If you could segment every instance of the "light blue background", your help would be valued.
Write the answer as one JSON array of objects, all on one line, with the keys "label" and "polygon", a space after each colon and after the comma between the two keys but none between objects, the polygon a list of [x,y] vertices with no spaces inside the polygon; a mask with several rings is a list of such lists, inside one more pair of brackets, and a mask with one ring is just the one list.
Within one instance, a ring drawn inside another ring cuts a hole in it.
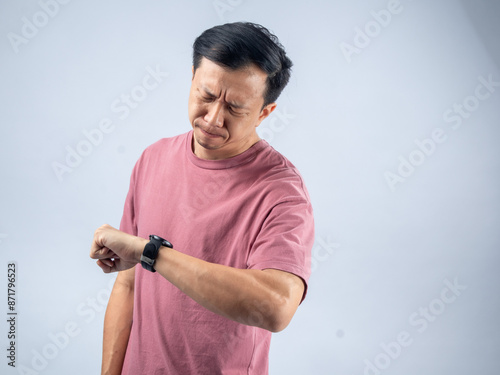
[{"label": "light blue background", "polygon": [[[500,82],[499,7],[494,1],[402,1],[386,26],[377,27],[374,14],[388,8],[388,1],[148,1],[71,1],[58,9],[30,40],[14,49],[8,33],[22,35],[23,19],[45,21],[38,1],[3,0],[0,6],[0,121],[1,127],[0,286],[7,301],[7,262],[17,262],[17,365],[32,368],[32,360],[45,349],[53,357],[30,374],[94,374],[99,373],[104,310],[113,276],[103,274],[87,254],[94,230],[104,222],[118,227],[132,167],[142,151],[156,140],[188,131],[187,100],[191,74],[191,45],[200,32],[218,23],[246,20],[263,24],[277,34],[295,64],[291,81],[277,103],[282,117],[275,114],[260,126],[260,134],[299,168],[307,184],[315,210],[317,239],[313,254],[314,268],[307,296],[287,330],[273,336],[270,360],[270,374],[380,374],[497,375],[500,361],[499,288],[500,86],[485,100],[472,100],[481,77]],[[52,168],[52,162],[65,163],[67,145],[74,149],[106,117],[115,128],[60,182]],[[169,74],[124,120],[110,108],[113,102],[139,85],[150,67]],[[384,174],[397,172],[401,157],[418,156],[416,142],[429,138],[438,127],[446,138],[401,182],[391,189]],[[446,111],[469,99],[469,106],[478,104],[456,130],[442,117]],[[340,46],[355,45],[356,28],[372,30],[369,45],[352,54],[349,63]],[[53,353],[46,345],[69,324],[77,333]],[[442,293],[448,282],[466,286],[450,303],[443,302]],[[0,348],[7,348],[7,302],[0,309],[5,312],[0,325]],[[0,367],[1,374],[23,374],[9,367],[3,354]],[[405,333],[407,346],[398,351],[392,342]],[[419,308],[429,308],[436,313],[424,319]],[[393,348],[393,359],[384,353],[384,345]],[[367,370],[367,362],[380,364],[378,370]]]}]

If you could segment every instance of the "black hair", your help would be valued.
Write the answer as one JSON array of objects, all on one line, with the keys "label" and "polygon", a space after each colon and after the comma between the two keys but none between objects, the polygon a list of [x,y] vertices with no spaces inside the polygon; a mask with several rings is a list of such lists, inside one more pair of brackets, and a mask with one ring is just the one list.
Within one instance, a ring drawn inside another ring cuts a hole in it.
[{"label": "black hair", "polygon": [[284,48],[280,43],[277,37],[266,28],[257,24],[246,22],[236,22],[213,27],[203,32],[195,41],[193,45],[193,61],[194,73],[199,66],[203,57],[221,66],[234,70],[245,68],[253,63],[267,74],[266,89],[264,95],[264,106],[271,103],[275,102],[288,82],[290,77],[292,62],[286,55]]}]

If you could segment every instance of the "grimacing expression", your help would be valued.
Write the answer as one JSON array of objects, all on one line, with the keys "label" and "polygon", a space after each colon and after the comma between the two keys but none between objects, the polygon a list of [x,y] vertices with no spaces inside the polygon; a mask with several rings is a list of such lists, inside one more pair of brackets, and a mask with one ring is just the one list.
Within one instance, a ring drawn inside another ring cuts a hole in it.
[{"label": "grimacing expression", "polygon": [[227,69],[203,57],[196,71],[193,75],[188,104],[189,119],[193,128],[193,150],[196,155],[203,159],[213,160],[230,158],[243,152],[260,140],[255,130],[260,124],[276,107],[275,103],[269,104],[263,108],[267,74],[256,66],[252,65],[236,70]]}]

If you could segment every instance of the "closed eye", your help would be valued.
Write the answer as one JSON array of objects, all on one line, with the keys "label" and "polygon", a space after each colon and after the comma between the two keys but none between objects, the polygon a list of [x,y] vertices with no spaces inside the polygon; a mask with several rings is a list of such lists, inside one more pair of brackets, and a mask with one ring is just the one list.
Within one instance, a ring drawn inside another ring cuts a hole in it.
[{"label": "closed eye", "polygon": [[215,99],[212,97],[202,96],[201,99],[205,102],[211,102]]},{"label": "closed eye", "polygon": [[233,107],[232,106],[228,106],[229,111],[234,115],[239,116],[244,115],[244,113],[239,111]]}]

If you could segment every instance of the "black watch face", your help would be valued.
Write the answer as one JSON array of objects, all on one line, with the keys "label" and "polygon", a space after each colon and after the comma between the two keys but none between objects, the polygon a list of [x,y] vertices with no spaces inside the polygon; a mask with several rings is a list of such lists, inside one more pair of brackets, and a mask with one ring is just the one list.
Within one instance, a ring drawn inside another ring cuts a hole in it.
[{"label": "black watch face", "polygon": [[173,245],[168,241],[159,236],[155,235],[151,235],[149,236],[150,240],[154,240],[159,241],[161,245],[168,247],[173,248]]}]

